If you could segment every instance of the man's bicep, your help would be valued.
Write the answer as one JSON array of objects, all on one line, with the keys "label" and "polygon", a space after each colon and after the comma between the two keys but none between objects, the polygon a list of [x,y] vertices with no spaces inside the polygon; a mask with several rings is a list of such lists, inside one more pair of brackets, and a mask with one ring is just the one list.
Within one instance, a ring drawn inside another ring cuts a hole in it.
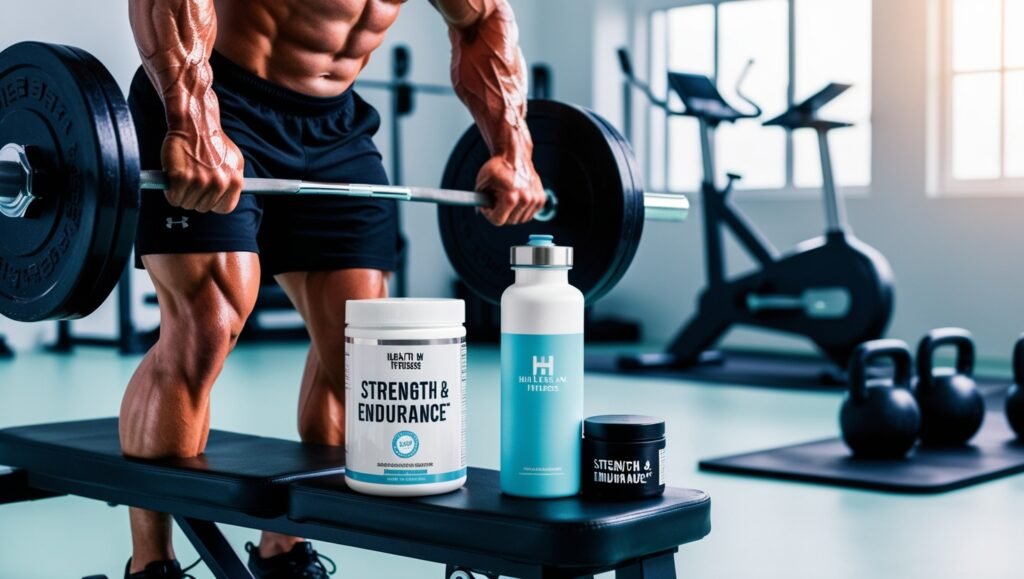
[{"label": "man's bicep", "polygon": [[434,7],[441,13],[450,26],[457,28],[465,28],[473,26],[490,15],[495,9],[497,3],[505,0],[429,0]]}]

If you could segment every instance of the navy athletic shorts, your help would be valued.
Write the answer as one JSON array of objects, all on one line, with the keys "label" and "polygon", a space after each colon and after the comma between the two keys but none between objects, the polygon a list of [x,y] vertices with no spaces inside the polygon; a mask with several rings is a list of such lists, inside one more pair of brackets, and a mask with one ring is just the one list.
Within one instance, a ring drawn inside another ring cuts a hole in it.
[{"label": "navy athletic shorts", "polygon": [[[160,192],[143,191],[136,243],[137,267],[142,267],[138,255],[226,252],[258,252],[264,276],[288,272],[364,268],[395,271],[401,242],[395,200],[313,196],[258,196],[243,194],[236,210],[226,215],[194,212],[172,207]],[[238,145],[245,159],[245,176],[355,183],[388,184],[387,176],[372,138],[381,124],[378,112],[351,89],[338,97],[322,98],[297,93],[260,78],[215,53],[210,58],[224,133]],[[138,132],[142,169],[161,169],[161,146],[168,128],[162,102],[142,68],[133,79],[128,100]]]}]

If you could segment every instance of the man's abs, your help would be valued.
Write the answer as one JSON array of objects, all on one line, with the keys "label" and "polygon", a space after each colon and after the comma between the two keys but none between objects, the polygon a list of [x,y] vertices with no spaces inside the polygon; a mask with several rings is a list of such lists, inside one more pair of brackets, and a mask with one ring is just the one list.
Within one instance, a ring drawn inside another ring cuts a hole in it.
[{"label": "man's abs", "polygon": [[260,77],[295,91],[314,96],[332,96],[341,94],[353,83],[375,49],[383,42],[384,34],[396,19],[403,0],[215,0],[218,25],[215,49],[230,60]]}]

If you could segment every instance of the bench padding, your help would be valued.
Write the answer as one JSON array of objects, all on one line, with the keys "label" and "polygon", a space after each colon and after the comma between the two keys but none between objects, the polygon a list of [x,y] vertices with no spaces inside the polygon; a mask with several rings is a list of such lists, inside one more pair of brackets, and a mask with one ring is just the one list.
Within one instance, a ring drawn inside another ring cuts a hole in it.
[{"label": "bench padding", "polygon": [[620,503],[586,502],[577,497],[557,500],[527,500],[502,495],[497,471],[470,468],[466,487],[450,494],[412,499],[394,499],[356,494],[346,487],[342,472],[343,449],[212,430],[205,454],[196,458],[147,461],[126,458],[121,454],[116,418],[10,428],[0,431],[0,463],[21,469],[8,478],[18,489],[70,494],[214,521],[239,521],[239,514],[268,520],[267,527],[290,525],[294,533],[328,529],[371,537],[388,537],[412,544],[436,546],[503,560],[545,566],[597,569],[672,550],[685,543],[697,541],[710,532],[710,496],[700,491],[669,488],[662,498]]},{"label": "bench padding", "polygon": [[117,418],[102,419],[18,427],[0,430],[0,464],[27,470],[30,477],[70,481],[74,488],[53,489],[110,501],[112,495],[124,496],[124,504],[135,504],[131,496],[154,497],[238,511],[252,516],[271,517],[283,515],[287,509],[287,483],[298,478],[342,471],[344,452],[342,448],[308,445],[284,440],[211,430],[205,454],[197,458],[148,461],[127,459],[121,454]]},{"label": "bench padding", "polygon": [[313,522],[421,541],[425,540],[507,559],[559,566],[601,567],[676,547],[702,538],[710,532],[710,497],[702,491],[668,488],[663,498],[617,503],[586,502],[578,498],[536,500],[515,498],[501,494],[498,471],[470,468],[465,488],[449,494],[413,499],[369,499],[348,489],[341,475],[296,481],[292,486],[289,517],[298,522]]}]

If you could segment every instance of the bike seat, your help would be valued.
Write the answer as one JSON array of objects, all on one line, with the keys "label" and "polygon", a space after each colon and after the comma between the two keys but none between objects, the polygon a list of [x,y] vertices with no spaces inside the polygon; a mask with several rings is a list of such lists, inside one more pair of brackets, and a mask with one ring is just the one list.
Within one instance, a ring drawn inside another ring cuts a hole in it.
[{"label": "bike seat", "polygon": [[790,130],[802,128],[813,128],[827,131],[833,129],[854,126],[851,123],[821,119],[817,116],[821,108],[849,89],[853,85],[837,83],[829,83],[828,85],[803,101],[792,106],[779,116],[764,122],[762,126],[778,126]]},{"label": "bike seat", "polygon": [[742,118],[751,118],[750,114],[745,114],[728,104],[724,99],[712,81],[707,76],[687,73],[669,72],[668,77],[670,87],[676,92],[683,102],[685,109],[684,115],[706,119],[714,123],[723,122],[733,122]]}]

